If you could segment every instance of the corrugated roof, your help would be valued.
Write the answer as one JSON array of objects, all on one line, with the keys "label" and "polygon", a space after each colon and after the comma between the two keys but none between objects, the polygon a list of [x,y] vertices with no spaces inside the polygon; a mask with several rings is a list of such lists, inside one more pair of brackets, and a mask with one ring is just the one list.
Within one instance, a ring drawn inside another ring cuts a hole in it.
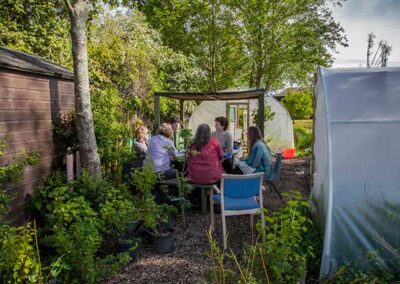
[{"label": "corrugated roof", "polygon": [[38,56],[7,48],[3,47],[0,47],[0,67],[9,69],[38,74],[67,79],[73,80],[74,76],[73,72],[61,66],[55,64]]}]

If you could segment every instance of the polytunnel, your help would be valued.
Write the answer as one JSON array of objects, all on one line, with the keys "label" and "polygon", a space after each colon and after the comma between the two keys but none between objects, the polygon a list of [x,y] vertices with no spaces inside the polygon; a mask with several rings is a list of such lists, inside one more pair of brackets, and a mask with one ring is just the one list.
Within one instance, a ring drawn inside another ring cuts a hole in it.
[{"label": "polytunnel", "polygon": [[[243,138],[244,131],[249,126],[253,124],[252,114],[256,112],[258,108],[257,100],[243,100],[241,101],[203,101],[194,111],[189,121],[189,128],[191,128],[194,134],[198,126],[203,123],[206,123],[210,125],[211,129],[214,129],[214,119],[220,116],[224,116],[228,118],[230,124],[229,131],[232,133],[235,140]],[[271,111],[275,113],[272,120],[268,121],[265,121],[264,134],[265,138],[269,141],[268,143],[271,148],[276,151],[280,150],[283,148],[294,148],[293,123],[289,113],[275,98],[265,95],[265,104],[271,106]]]},{"label": "polytunnel", "polygon": [[369,254],[376,253],[378,261],[392,273],[399,273],[400,269],[400,101],[400,68],[342,69],[331,69],[319,68],[315,90],[314,140],[313,187],[310,198],[311,212],[316,222],[322,230],[324,238],[320,277],[331,276],[339,267],[358,260],[361,266],[366,267],[372,263],[365,260]]}]

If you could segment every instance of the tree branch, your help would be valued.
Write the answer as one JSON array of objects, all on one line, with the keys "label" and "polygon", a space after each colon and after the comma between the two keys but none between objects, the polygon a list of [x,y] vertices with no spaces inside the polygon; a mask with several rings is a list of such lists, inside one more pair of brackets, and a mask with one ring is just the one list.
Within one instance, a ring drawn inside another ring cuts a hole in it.
[{"label": "tree branch", "polygon": [[72,14],[74,10],[70,2],[68,1],[70,0],[64,0],[65,3],[70,13]]}]

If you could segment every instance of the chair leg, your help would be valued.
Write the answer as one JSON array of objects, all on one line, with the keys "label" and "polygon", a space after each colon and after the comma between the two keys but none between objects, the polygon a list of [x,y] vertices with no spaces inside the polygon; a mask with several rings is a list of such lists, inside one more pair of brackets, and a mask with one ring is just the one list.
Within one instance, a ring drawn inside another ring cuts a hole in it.
[{"label": "chair leg", "polygon": [[213,192],[211,189],[210,194],[210,198],[209,202],[210,204],[210,208],[211,224],[211,231],[213,232],[215,228],[214,215],[214,209],[213,196]]},{"label": "chair leg", "polygon": [[252,214],[250,214],[250,226],[253,231],[254,225],[254,215]]},{"label": "chair leg", "polygon": [[283,204],[285,204],[285,202],[281,194],[274,183],[270,182],[272,183],[268,183],[273,189],[277,195],[278,195]]},{"label": "chair leg", "polygon": [[222,223],[223,239],[223,248],[226,249],[227,249],[227,242],[226,225],[226,220],[224,212],[222,210],[221,214],[222,218]]},{"label": "chair leg", "polygon": [[206,199],[206,192],[205,188],[201,188],[201,202],[202,210],[202,214],[205,215],[207,210]]}]

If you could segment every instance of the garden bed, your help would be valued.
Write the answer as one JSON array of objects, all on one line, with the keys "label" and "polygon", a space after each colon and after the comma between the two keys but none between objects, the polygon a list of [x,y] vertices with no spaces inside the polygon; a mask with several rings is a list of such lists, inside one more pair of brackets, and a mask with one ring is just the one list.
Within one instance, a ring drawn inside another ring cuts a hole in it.
[{"label": "garden bed", "polygon": [[[120,274],[115,277],[104,282],[105,283],[203,283],[208,272],[211,267],[211,262],[207,254],[209,251],[209,245],[207,237],[207,233],[210,223],[210,214],[202,215],[199,210],[193,210],[188,213],[188,230],[184,232],[180,216],[175,217],[175,225],[176,249],[172,254],[162,255],[156,253],[153,247],[145,243],[143,246],[143,254],[137,262],[129,264]],[[282,165],[281,180],[277,185],[281,192],[296,190],[300,192],[303,198],[307,199],[310,192],[310,158],[299,158],[292,160],[284,160]],[[227,217],[228,244],[228,248],[232,250],[239,258],[245,243],[251,243],[255,236],[255,231],[253,235],[250,226],[250,218],[246,216]],[[268,190],[264,196],[264,207],[273,212],[283,206],[277,194]],[[216,214],[216,230],[214,236],[216,240],[222,241],[221,222],[220,214]]]}]

